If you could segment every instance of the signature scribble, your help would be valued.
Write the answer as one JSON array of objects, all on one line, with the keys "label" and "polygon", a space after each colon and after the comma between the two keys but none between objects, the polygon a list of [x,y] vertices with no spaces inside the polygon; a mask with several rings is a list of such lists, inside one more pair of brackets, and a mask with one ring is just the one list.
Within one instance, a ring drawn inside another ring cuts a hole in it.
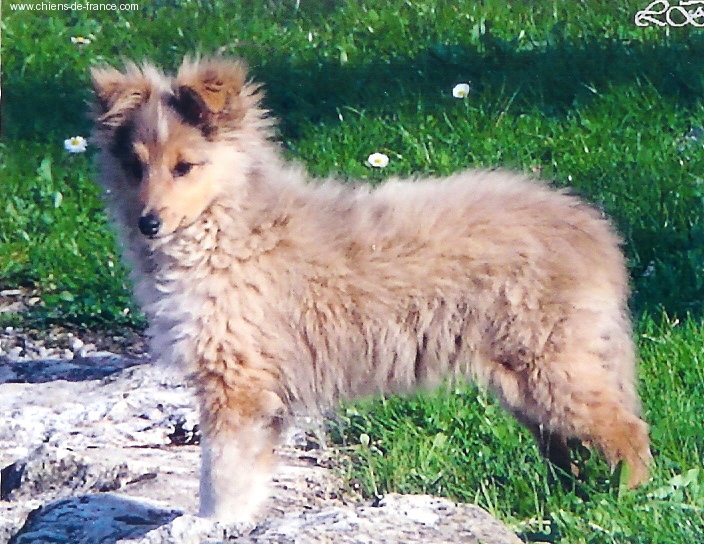
[{"label": "signature scribble", "polygon": [[643,10],[636,13],[635,18],[635,25],[642,27],[646,27],[652,24],[659,26],[683,27],[690,24],[696,27],[704,27],[704,0],[680,0],[679,5],[672,5],[666,0],[654,0]]}]

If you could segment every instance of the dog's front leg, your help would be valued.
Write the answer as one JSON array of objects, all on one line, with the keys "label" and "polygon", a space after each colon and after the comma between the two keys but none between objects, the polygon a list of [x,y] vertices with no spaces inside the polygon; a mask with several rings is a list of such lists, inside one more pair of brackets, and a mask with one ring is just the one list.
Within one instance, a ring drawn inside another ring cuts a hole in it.
[{"label": "dog's front leg", "polygon": [[[277,395],[267,391],[253,391],[237,387],[227,389],[227,402],[213,402],[212,395],[201,396],[201,424],[203,429],[200,489],[200,506],[199,515],[225,522],[253,523],[260,508],[268,497],[274,463],[274,448],[278,442],[283,425],[282,404]],[[222,401],[221,394],[216,396]]]}]

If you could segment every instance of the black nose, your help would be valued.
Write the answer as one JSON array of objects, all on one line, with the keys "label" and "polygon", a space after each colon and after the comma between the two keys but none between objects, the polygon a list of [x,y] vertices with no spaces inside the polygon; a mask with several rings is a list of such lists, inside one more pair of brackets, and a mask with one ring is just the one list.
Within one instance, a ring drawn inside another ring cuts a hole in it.
[{"label": "black nose", "polygon": [[161,221],[158,215],[154,213],[150,213],[139,218],[138,225],[140,231],[143,234],[150,237],[155,236],[158,232],[161,225]]}]

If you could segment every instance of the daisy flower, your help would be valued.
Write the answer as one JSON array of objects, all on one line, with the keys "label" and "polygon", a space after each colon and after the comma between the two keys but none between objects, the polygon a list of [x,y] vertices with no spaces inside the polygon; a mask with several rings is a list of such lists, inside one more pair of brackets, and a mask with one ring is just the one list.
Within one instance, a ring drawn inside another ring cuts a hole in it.
[{"label": "daisy flower", "polygon": [[70,38],[72,43],[81,46],[85,45],[89,45],[91,42],[91,40],[85,37],[81,36],[77,36],[73,37],[73,36]]},{"label": "daisy flower", "polygon": [[383,168],[387,166],[389,162],[389,157],[383,153],[376,152],[368,156],[367,163],[374,168]]},{"label": "daisy flower", "polygon": [[80,136],[75,136],[64,141],[64,148],[70,153],[82,153],[86,151],[88,143],[84,137]]},{"label": "daisy flower", "polygon": [[462,99],[467,97],[470,92],[470,85],[467,83],[461,83],[454,86],[452,93],[453,97]]}]

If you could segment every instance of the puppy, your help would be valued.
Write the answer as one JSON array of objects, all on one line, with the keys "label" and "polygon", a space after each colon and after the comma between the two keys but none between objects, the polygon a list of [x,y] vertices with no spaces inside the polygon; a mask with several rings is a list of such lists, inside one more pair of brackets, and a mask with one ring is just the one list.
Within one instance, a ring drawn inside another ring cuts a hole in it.
[{"label": "puppy", "polygon": [[598,212],[575,197],[509,172],[468,170],[445,178],[418,180],[391,179],[376,189],[329,180],[309,180],[302,169],[285,161],[272,139],[274,123],[262,106],[260,86],[249,82],[242,62],[220,58],[186,59],[173,77],[150,65],[93,69],[95,141],[100,148],[100,178],[132,268],[137,296],[149,320],[152,349],[163,360],[183,367],[192,377],[200,403],[203,435],[199,514],[229,521],[252,522],[266,497],[274,460],[273,452],[290,412],[299,405],[315,412],[350,397],[433,387],[446,378],[473,379],[492,390],[507,409],[534,434],[542,453],[562,470],[571,470],[567,439],[581,439],[599,449],[613,468],[620,461],[628,462],[631,487],[646,482],[651,459],[647,426],[640,418],[631,327],[627,308],[628,278],[618,236]]}]

